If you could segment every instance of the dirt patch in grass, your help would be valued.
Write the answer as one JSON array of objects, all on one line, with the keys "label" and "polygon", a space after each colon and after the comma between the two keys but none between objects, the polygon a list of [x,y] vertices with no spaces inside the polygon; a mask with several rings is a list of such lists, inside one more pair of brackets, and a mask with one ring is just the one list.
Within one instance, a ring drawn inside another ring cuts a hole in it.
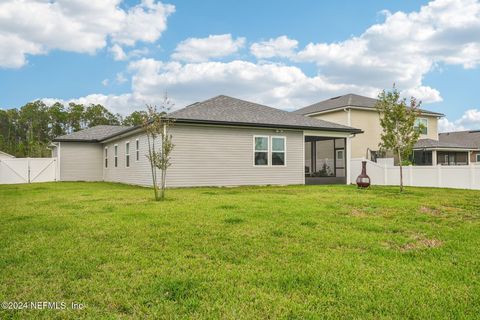
[{"label": "dirt patch in grass", "polygon": [[366,217],[367,215],[365,211],[357,209],[352,209],[350,213],[351,216],[360,217]]},{"label": "dirt patch in grass", "polygon": [[441,214],[440,210],[437,210],[439,209],[423,206],[420,207],[420,212],[426,214],[436,216],[440,216]]},{"label": "dirt patch in grass", "polygon": [[440,247],[444,244],[441,240],[433,238],[427,238],[422,235],[417,235],[413,237],[413,241],[407,243],[400,247],[400,251],[403,252],[407,252],[417,250],[436,248]]}]

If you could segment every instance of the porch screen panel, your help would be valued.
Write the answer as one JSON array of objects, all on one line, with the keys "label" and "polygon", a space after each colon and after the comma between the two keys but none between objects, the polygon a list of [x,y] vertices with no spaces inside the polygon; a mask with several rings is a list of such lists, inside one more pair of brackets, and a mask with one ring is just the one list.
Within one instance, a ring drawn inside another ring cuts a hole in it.
[{"label": "porch screen panel", "polygon": [[335,172],[334,153],[334,145],[333,140],[326,140],[322,141],[316,141],[316,169],[315,176],[334,176]]}]

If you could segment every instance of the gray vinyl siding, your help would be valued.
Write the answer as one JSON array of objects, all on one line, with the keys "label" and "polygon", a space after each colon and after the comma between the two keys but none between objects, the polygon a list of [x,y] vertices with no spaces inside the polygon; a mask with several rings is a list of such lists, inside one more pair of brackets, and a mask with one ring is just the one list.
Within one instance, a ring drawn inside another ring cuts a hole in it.
[{"label": "gray vinyl siding", "polygon": [[[143,134],[137,134],[139,135],[134,135],[108,143],[103,146],[108,148],[108,166],[106,169],[103,158],[103,167],[104,181],[117,182],[148,186],[152,185],[151,171],[150,164],[146,156],[148,150],[147,137]],[[130,140],[130,167],[126,167],[125,150],[125,143]],[[135,141],[138,137],[140,149],[139,157],[139,161],[136,161],[135,154]],[[114,153],[114,147],[116,143],[118,146],[118,164],[115,168]]]},{"label": "gray vinyl siding", "polygon": [[[210,126],[177,125],[172,129],[173,141],[175,146],[172,156],[172,165],[167,172],[167,187],[207,186],[263,185],[270,184],[304,184],[303,141],[303,131],[286,131],[278,134],[276,130]],[[149,162],[145,156],[148,147],[145,135],[141,134],[113,141],[107,144],[109,155],[108,168],[104,168],[104,180],[142,185],[151,185],[151,178]],[[253,139],[255,135],[286,136],[286,166],[254,167],[253,162]],[[125,141],[130,141],[130,168],[125,167]],[[140,139],[140,161],[135,161],[135,138]],[[114,144],[118,144],[118,167],[114,168]]]},{"label": "gray vinyl siding", "polygon": [[70,142],[61,142],[59,151],[60,155],[60,181],[102,181],[102,145],[98,143]]}]

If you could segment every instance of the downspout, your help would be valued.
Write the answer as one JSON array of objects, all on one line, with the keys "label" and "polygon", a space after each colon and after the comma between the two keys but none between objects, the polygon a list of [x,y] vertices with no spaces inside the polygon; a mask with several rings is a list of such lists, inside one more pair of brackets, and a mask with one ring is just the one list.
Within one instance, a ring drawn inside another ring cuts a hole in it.
[{"label": "downspout", "polygon": [[351,184],[351,172],[350,174],[351,166],[351,139],[355,137],[357,135],[353,134],[352,134],[347,137],[346,142],[345,150],[346,156],[346,168],[345,172],[346,178],[346,184],[349,185]]},{"label": "downspout", "polygon": [[347,124],[346,124],[347,126],[351,126],[351,109],[349,108],[344,108],[343,111],[346,112],[347,112]]}]

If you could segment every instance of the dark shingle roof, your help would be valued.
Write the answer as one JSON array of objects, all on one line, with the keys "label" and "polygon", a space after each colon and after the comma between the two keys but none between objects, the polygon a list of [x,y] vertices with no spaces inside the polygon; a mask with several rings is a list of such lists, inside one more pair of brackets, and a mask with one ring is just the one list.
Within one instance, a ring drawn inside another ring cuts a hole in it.
[{"label": "dark shingle roof", "polygon": [[414,149],[421,149],[425,148],[430,149],[444,148],[459,149],[476,149],[476,147],[475,146],[451,142],[440,141],[431,139],[419,139],[417,143],[415,144]]},{"label": "dark shingle roof", "polygon": [[97,142],[116,135],[128,130],[133,127],[125,126],[103,125],[99,125],[94,127],[93,127],[69,134],[57,137],[53,141],[66,141],[75,142],[73,141]]},{"label": "dark shingle roof", "polygon": [[439,134],[439,140],[442,142],[454,143],[468,145],[480,148],[480,130],[473,130],[469,131],[448,132]]},{"label": "dark shingle roof", "polygon": [[247,125],[251,126],[272,127],[307,129],[315,129],[331,131],[356,132],[361,132],[361,130],[322,120],[310,118],[300,115],[270,107],[222,95],[200,102],[198,102],[170,114],[171,117],[176,119],[177,122],[185,122],[221,124]]},{"label": "dark shingle roof", "polygon": [[[310,118],[262,105],[226,96],[222,95],[200,102],[195,103],[177,111],[170,113],[169,116],[179,123],[227,124],[231,125],[261,127],[269,127],[318,130],[344,132],[361,133],[361,130],[346,126],[322,120]],[[102,141],[120,134],[126,133],[139,128],[139,126],[133,127],[100,125],[70,134],[57,137],[52,141],[72,141],[97,142]]]},{"label": "dark shingle roof", "polygon": [[[294,111],[294,113],[299,114],[305,115],[313,113],[321,112],[349,106],[354,107],[366,108],[375,109],[375,105],[377,101],[377,99],[367,97],[355,94],[347,94],[344,95],[328,99]],[[440,116],[444,116],[443,114],[422,109],[419,110],[423,113],[430,114]]]}]

